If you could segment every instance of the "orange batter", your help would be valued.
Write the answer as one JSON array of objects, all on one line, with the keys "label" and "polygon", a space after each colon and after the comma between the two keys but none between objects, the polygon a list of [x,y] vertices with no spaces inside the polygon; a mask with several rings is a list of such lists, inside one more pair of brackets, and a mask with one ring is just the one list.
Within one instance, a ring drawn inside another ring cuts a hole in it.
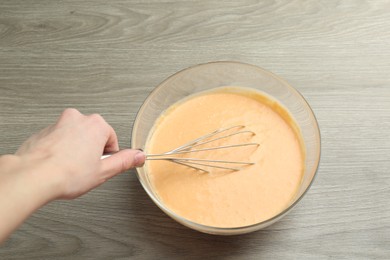
[{"label": "orange batter", "polygon": [[243,134],[211,144],[207,146],[223,145],[247,142],[255,142],[261,145],[257,147],[240,147],[221,150],[200,152],[182,156],[211,159],[255,162],[255,164],[233,172],[228,170],[210,169],[210,174],[168,161],[147,161],[146,168],[150,182],[156,193],[163,203],[170,209],[179,215],[194,222],[205,225],[217,227],[241,227],[257,223],[268,219],[278,214],[288,206],[296,194],[303,175],[304,165],[304,151],[299,130],[294,121],[282,106],[266,96],[252,90],[235,87],[224,87],[190,97],[172,106],[160,116],[150,134],[145,148],[149,154],[166,152],[184,144],[198,137],[218,129],[238,125],[244,125],[246,130],[254,131],[257,135]]}]

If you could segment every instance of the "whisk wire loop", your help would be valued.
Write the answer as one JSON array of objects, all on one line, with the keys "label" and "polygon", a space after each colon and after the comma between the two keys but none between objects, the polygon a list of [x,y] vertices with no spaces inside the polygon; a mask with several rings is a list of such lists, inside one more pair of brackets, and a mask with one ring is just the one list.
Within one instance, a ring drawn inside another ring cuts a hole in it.
[{"label": "whisk wire loop", "polygon": [[[225,139],[236,135],[243,134],[251,134],[252,137],[256,134],[250,130],[238,131],[246,126],[241,125],[237,125],[226,128],[219,129],[207,134],[197,138],[181,146],[167,152],[159,154],[146,154],[146,160],[165,160],[179,164],[187,166],[196,170],[199,170],[203,172],[211,172],[205,168],[197,167],[202,166],[223,169],[227,170],[236,171],[240,170],[244,166],[253,165],[253,162],[236,161],[220,160],[214,160],[185,157],[178,157],[174,155],[176,155],[208,151],[231,148],[235,147],[252,146],[259,146],[258,143],[251,142],[239,144],[235,144],[218,146],[194,149],[193,148],[223,139]],[[225,135],[213,138],[215,136],[233,129],[237,127],[236,132],[225,134]],[[224,164],[234,164],[241,165],[241,167],[229,167]]]}]

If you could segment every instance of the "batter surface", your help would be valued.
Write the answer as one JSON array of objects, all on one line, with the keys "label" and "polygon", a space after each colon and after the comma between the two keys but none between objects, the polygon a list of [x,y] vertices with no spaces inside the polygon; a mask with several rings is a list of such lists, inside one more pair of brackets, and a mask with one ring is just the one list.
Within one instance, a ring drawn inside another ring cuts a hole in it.
[{"label": "batter surface", "polygon": [[304,152],[298,127],[285,110],[276,102],[257,92],[242,88],[232,87],[225,87],[193,96],[182,101],[172,106],[160,116],[150,134],[146,147],[147,153],[163,153],[180,146],[198,137],[218,129],[238,125],[245,125],[244,130],[249,130],[255,132],[255,136],[248,134],[239,135],[210,144],[204,145],[206,147],[247,142],[257,142],[260,146],[240,147],[214,151],[206,151],[183,155],[182,157],[255,162],[254,165],[244,167],[239,171],[233,171],[210,168],[211,173],[206,173],[181,165],[167,161],[147,161],[146,168],[150,182],[156,194],[167,207],[182,217],[201,224],[216,227],[239,227],[254,224],[268,219],[278,214],[288,206],[296,194],[303,175],[304,165]]}]

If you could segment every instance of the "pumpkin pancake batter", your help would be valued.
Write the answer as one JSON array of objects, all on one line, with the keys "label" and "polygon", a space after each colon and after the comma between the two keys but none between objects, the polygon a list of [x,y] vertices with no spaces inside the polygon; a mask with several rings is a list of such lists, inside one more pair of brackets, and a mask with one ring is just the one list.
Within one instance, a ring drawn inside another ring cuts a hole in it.
[{"label": "pumpkin pancake batter", "polygon": [[289,114],[281,105],[268,97],[253,90],[236,87],[223,87],[189,97],[172,106],[160,116],[150,134],[145,148],[149,154],[156,154],[166,152],[182,145],[196,138],[221,128],[226,128],[237,125],[245,126],[244,130],[251,130],[256,135],[242,134],[205,145],[207,147],[252,142],[259,143],[258,147],[250,146],[200,152],[180,155],[181,157],[254,162],[254,165],[244,166],[240,171],[233,171],[209,168],[210,174],[168,161],[148,161],[145,166],[150,181],[155,193],[166,206],[177,214],[191,221],[201,224],[216,227],[240,227],[255,224],[273,217],[288,207],[296,194],[302,178],[304,169],[304,151],[299,130]]}]

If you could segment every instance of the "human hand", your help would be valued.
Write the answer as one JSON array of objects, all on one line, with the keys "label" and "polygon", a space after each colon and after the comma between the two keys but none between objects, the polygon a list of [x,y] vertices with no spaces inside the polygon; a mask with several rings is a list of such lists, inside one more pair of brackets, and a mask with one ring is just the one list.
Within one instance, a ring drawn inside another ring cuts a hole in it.
[{"label": "human hand", "polygon": [[[85,116],[75,109],[66,109],[55,124],[46,128],[29,138],[19,149],[16,153],[24,162],[26,166],[37,168],[41,174],[45,174],[45,178],[39,178],[52,183],[53,190],[51,199],[71,199],[79,196],[98,186],[110,178],[120,173],[133,167],[142,166],[145,160],[145,154],[138,150],[127,149],[119,151],[117,136],[113,129],[101,116],[96,114]],[[104,152],[115,153],[110,157],[103,159],[100,158]]]},{"label": "human hand", "polygon": [[[46,128],[29,138],[19,149],[15,155],[6,155],[0,156],[0,243],[30,215],[36,210],[54,199],[70,199],[75,198],[96,187],[115,175],[132,167],[141,166],[145,160],[145,154],[138,150],[127,149],[119,151],[117,137],[112,127],[99,115],[93,115],[85,116],[75,109],[66,109],[55,124]],[[115,152],[112,156],[101,160],[101,155],[105,152]]]}]

